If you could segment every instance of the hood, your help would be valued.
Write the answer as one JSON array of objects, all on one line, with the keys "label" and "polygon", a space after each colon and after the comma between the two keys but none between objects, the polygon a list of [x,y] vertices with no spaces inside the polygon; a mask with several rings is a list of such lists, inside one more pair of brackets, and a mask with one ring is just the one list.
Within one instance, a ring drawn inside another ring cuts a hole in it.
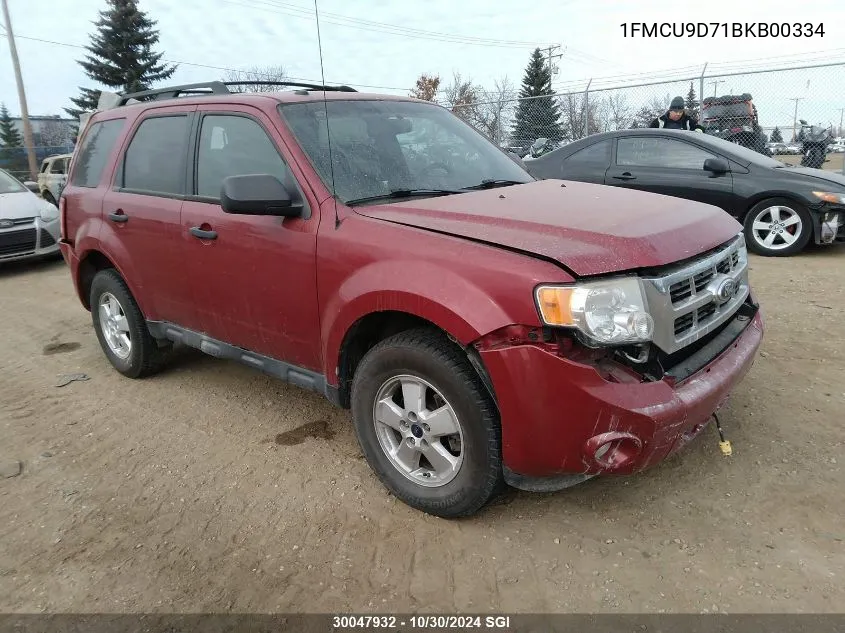
[{"label": "hood", "polygon": [[0,219],[13,219],[30,218],[38,216],[41,209],[42,201],[28,190],[23,192],[9,193],[0,194]]},{"label": "hood", "polygon": [[835,191],[840,191],[845,189],[845,176],[828,170],[805,167],[796,167],[787,168],[778,168],[778,171],[783,170],[790,174],[799,174],[817,181],[829,183],[836,185]]},{"label": "hood", "polygon": [[665,265],[694,256],[720,245],[738,234],[742,226],[718,207],[673,197],[604,185],[549,179],[524,184],[461,194],[389,204],[356,207],[355,211],[364,216],[450,234],[522,251],[555,260],[579,276],[595,275]]}]

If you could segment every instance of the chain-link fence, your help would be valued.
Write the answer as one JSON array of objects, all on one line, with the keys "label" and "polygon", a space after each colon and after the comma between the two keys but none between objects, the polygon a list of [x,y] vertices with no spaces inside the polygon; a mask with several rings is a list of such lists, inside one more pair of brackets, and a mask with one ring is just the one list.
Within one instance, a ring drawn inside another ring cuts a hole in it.
[{"label": "chain-link fence", "polygon": [[[0,167],[21,181],[25,181],[31,178],[26,150],[24,147],[0,147]],[[34,147],[36,159],[36,168],[40,169],[43,160],[51,156],[73,153],[73,144],[66,144],[64,145],[39,145]]]},{"label": "chain-link fence", "polygon": [[500,94],[471,103],[453,106],[452,110],[501,146],[523,157],[529,154],[534,143],[537,151],[545,151],[598,132],[649,126],[655,118],[666,112],[673,97],[684,98],[687,113],[696,118],[707,132],[773,156],[785,162],[801,163],[803,141],[814,132],[829,152],[822,168],[845,172],[845,130],[842,123],[845,110],[845,62],[770,70],[739,72],[717,75],[703,72],[699,75],[666,81],[609,85],[605,80],[586,81],[584,87],[547,96],[516,99]]}]

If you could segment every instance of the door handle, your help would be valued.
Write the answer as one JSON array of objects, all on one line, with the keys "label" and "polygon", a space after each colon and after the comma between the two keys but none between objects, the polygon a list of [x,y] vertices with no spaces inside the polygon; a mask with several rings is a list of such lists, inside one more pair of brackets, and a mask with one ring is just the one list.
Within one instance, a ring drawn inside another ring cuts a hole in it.
[{"label": "door handle", "polygon": [[629,172],[624,172],[620,175],[616,175],[612,177],[620,180],[632,180],[637,178]]},{"label": "door handle", "polygon": [[217,238],[217,232],[212,230],[204,230],[199,227],[190,227],[190,233],[194,236],[200,239],[209,240],[213,240]]},{"label": "door handle", "polygon": [[119,209],[114,212],[108,215],[109,219],[115,222],[122,223],[128,222],[129,217],[121,210],[123,209]]}]

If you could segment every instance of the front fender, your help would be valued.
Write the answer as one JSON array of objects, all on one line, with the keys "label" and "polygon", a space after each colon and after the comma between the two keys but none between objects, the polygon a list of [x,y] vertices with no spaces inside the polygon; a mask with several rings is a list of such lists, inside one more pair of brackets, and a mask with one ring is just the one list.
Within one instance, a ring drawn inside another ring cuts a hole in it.
[{"label": "front fender", "polygon": [[324,371],[328,382],[335,387],[338,383],[340,353],[346,334],[359,319],[376,312],[395,311],[411,314],[431,322],[465,345],[491,331],[512,323],[512,319],[501,305],[479,286],[455,271],[430,262],[388,260],[372,263],[357,270],[344,280],[322,307],[321,329],[323,346]]}]

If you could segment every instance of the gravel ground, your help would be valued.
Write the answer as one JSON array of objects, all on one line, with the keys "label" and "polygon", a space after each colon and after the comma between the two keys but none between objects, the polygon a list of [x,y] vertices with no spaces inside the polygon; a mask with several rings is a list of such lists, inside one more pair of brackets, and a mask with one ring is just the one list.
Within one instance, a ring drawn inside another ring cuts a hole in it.
[{"label": "gravel ground", "polygon": [[[349,416],[318,397],[236,365],[188,351],[157,377],[132,382],[113,371],[98,347],[88,313],[78,304],[64,262],[0,266],[0,611],[5,612],[447,612],[836,612],[845,604],[843,407],[845,399],[844,249],[833,247],[783,259],[752,258],[752,281],[763,303],[767,329],[762,354],[720,417],[735,451],[731,457],[722,456],[712,427],[679,455],[645,473],[627,478],[601,478],[553,495],[511,491],[474,518],[451,522],[420,514],[389,496],[370,472],[355,442]],[[74,373],[90,378],[55,386]]]}]

